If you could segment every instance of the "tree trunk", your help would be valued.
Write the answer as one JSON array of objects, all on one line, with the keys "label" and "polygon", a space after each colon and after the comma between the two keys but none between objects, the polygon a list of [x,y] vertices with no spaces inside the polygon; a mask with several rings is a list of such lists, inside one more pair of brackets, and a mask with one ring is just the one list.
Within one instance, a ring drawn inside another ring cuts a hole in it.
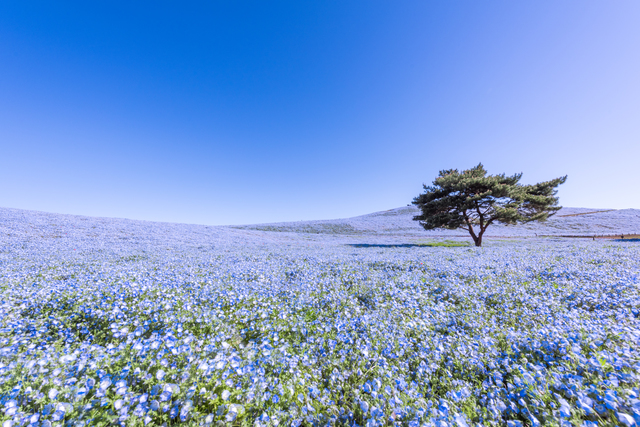
[{"label": "tree trunk", "polygon": [[471,232],[470,233],[472,237],[476,247],[481,247],[482,243],[482,239],[483,233],[485,231],[480,231],[477,236],[475,233]]},{"label": "tree trunk", "polygon": [[469,223],[469,228],[467,229],[469,232],[474,242],[476,247],[480,247],[482,242],[482,235],[484,231],[482,230],[481,229],[477,236],[472,226]]}]

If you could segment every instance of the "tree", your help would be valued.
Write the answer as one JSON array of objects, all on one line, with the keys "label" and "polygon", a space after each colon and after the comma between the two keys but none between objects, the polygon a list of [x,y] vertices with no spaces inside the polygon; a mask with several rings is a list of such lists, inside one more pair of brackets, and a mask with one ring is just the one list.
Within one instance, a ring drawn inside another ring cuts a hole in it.
[{"label": "tree", "polygon": [[474,167],[461,173],[453,169],[440,171],[432,186],[423,185],[425,192],[414,198],[413,203],[421,210],[421,214],[413,218],[427,230],[439,228],[468,230],[478,248],[482,243],[482,236],[490,225],[496,222],[513,225],[533,221],[543,221],[557,212],[560,208],[556,195],[558,186],[566,181],[567,176],[532,185],[519,185],[522,173],[507,177],[503,174],[489,176],[481,163]]}]

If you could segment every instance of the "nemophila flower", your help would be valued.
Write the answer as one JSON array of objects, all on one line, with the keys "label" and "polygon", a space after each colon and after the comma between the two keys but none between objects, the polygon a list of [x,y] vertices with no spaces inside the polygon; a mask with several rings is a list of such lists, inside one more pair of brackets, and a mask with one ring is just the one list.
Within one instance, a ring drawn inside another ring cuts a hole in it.
[{"label": "nemophila flower", "polygon": [[634,418],[627,414],[625,413],[619,412],[616,414],[619,422],[624,425],[629,427],[637,425],[636,420],[635,422]]},{"label": "nemophila flower", "polygon": [[228,406],[228,410],[225,419],[228,422],[234,422],[238,415],[238,407],[232,404]]},{"label": "nemophila flower", "polygon": [[66,412],[59,410],[57,410],[52,414],[51,419],[54,421],[61,421],[64,419],[65,413]]}]

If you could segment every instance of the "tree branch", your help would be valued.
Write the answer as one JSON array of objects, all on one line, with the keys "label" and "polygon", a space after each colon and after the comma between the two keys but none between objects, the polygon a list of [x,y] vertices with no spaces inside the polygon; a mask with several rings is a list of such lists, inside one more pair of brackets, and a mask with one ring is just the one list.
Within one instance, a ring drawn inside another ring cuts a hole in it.
[{"label": "tree branch", "polygon": [[468,227],[468,231],[471,235],[474,240],[474,242],[477,241],[477,237],[467,214],[466,210],[465,210],[461,213],[463,213],[463,217],[469,228]]},{"label": "tree branch", "polygon": [[477,201],[475,201],[476,209],[477,212],[479,217],[480,227],[481,231],[484,231],[485,227],[484,226],[484,215],[480,212],[480,208]]}]

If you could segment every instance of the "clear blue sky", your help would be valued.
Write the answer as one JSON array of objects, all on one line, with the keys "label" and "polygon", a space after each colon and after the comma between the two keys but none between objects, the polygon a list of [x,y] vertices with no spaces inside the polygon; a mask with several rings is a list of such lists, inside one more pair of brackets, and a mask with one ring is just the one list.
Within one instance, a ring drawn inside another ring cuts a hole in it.
[{"label": "clear blue sky", "polygon": [[212,2],[10,1],[0,2],[0,206],[62,213],[207,224],[234,224],[347,217],[407,205],[443,169],[465,169],[482,162],[490,173],[523,173],[524,184],[570,175],[558,193],[563,206],[603,208],[640,208],[640,2],[635,0],[459,1],[224,1]]}]

